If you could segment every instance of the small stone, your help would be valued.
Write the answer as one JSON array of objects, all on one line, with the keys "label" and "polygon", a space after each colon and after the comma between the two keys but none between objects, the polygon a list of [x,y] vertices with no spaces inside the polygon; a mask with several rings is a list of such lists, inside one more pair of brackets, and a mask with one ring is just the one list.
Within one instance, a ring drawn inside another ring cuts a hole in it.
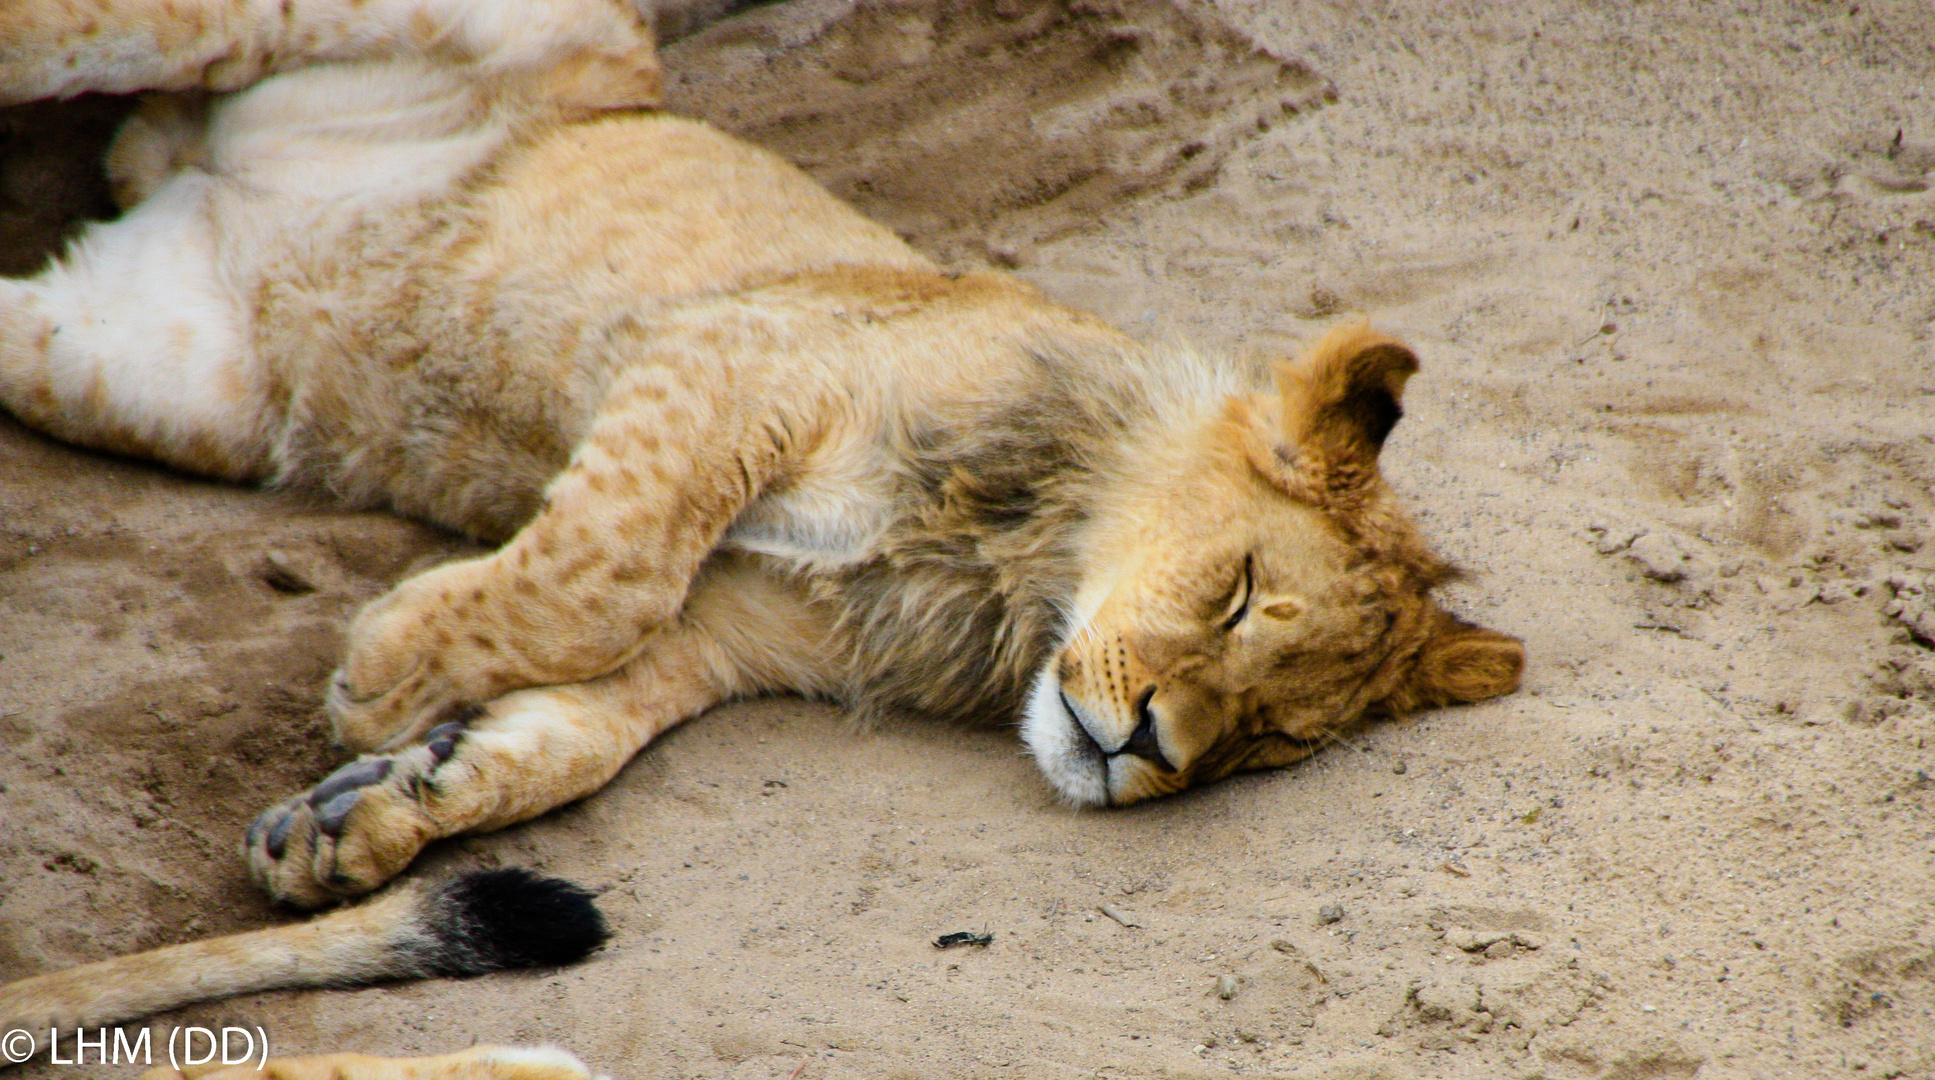
[{"label": "small stone", "polygon": [[1239,988],[1238,980],[1231,974],[1221,974],[1216,977],[1214,991],[1217,997],[1223,1000],[1229,1000],[1235,997]]},{"label": "small stone", "polygon": [[1456,1022],[1469,1019],[1476,1001],[1476,993],[1470,989],[1459,985],[1446,986],[1434,984],[1426,984],[1415,987],[1411,992],[1410,998],[1418,1012],[1419,1018],[1428,1022]]},{"label": "small stone", "polygon": [[1592,541],[1595,552],[1603,555],[1612,555],[1624,550],[1646,531],[1641,529],[1603,524],[1594,524],[1586,530],[1596,538]]},{"label": "small stone", "polygon": [[1822,604],[1829,605],[1837,604],[1850,599],[1855,595],[1853,585],[1846,581],[1839,580],[1823,583],[1816,597]]},{"label": "small stone", "polygon": [[1391,768],[1392,774],[1401,775],[1407,774],[1408,766],[1405,761],[1400,759],[1392,764]]},{"label": "small stone", "polygon": [[1851,722],[1870,726],[1881,723],[1908,710],[1909,703],[1901,699],[1886,697],[1877,697],[1855,700],[1846,706],[1845,714]]},{"label": "small stone", "polygon": [[1344,908],[1338,904],[1329,904],[1321,907],[1318,912],[1318,923],[1326,925],[1341,921],[1345,914]]},{"label": "small stone", "polygon": [[1503,940],[1509,944],[1510,933],[1499,931],[1475,931],[1460,927],[1448,927],[1443,936],[1443,940],[1447,945],[1465,952],[1480,952],[1497,942]]},{"label": "small stone", "polygon": [[278,592],[294,595],[304,594],[315,591],[316,587],[310,576],[297,567],[295,560],[285,552],[273,550],[265,553],[259,575],[263,581]]},{"label": "small stone", "polygon": [[1935,586],[1935,582],[1919,579],[1907,573],[1896,573],[1889,576],[1887,584],[1895,596],[1883,606],[1883,613],[1900,624],[1919,642],[1935,644]]},{"label": "small stone", "polygon": [[1311,319],[1327,318],[1343,308],[1343,302],[1337,294],[1326,288],[1319,287],[1311,289],[1306,303],[1293,308],[1293,312],[1298,318]]},{"label": "small stone", "polygon": [[1141,928],[1142,924],[1135,920],[1134,916],[1106,902],[1098,905],[1098,909],[1101,913],[1125,928]]},{"label": "small stone", "polygon": [[1684,580],[1692,568],[1691,557],[1681,545],[1669,535],[1661,533],[1649,533],[1634,540],[1626,549],[1626,555],[1640,566],[1642,573],[1649,579],[1663,583],[1672,583]]}]

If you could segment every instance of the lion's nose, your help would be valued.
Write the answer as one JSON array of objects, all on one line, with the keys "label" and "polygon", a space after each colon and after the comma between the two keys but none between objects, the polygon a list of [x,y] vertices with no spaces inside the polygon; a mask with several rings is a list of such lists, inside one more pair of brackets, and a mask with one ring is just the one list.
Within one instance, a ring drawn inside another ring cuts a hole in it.
[{"label": "lion's nose", "polygon": [[1152,706],[1156,688],[1151,687],[1144,690],[1137,700],[1136,705],[1137,726],[1128,739],[1116,752],[1130,754],[1144,759],[1167,771],[1174,772],[1174,767],[1163,752],[1155,730],[1155,718]]}]

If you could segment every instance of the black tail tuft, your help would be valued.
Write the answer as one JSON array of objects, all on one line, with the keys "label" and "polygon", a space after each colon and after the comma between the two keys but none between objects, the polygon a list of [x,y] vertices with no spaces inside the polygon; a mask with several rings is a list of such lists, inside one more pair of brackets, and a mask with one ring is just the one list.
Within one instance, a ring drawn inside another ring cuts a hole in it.
[{"label": "black tail tuft", "polygon": [[435,942],[428,964],[437,975],[468,976],[510,968],[566,965],[583,960],[610,937],[607,925],[590,892],[565,880],[543,877],[521,868],[470,873],[440,886],[426,897],[424,912]]}]

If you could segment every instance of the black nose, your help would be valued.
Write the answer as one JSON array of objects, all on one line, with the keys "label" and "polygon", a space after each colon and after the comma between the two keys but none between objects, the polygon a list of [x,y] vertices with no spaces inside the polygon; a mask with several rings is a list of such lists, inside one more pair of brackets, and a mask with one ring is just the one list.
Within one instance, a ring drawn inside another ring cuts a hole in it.
[{"label": "black nose", "polygon": [[1136,704],[1137,726],[1129,738],[1116,753],[1127,753],[1148,761],[1167,771],[1174,772],[1174,768],[1163,753],[1155,731],[1153,710],[1151,706],[1156,690],[1152,687],[1143,691]]}]

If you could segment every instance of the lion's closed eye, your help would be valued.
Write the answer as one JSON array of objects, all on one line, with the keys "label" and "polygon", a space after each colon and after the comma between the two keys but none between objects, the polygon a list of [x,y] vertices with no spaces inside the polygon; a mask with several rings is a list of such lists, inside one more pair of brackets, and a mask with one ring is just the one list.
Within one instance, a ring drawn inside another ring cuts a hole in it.
[{"label": "lion's closed eye", "polygon": [[1249,614],[1254,592],[1254,569],[1253,556],[1246,554],[1240,574],[1224,607],[1226,613],[1218,629],[1226,633],[1235,629]]}]

